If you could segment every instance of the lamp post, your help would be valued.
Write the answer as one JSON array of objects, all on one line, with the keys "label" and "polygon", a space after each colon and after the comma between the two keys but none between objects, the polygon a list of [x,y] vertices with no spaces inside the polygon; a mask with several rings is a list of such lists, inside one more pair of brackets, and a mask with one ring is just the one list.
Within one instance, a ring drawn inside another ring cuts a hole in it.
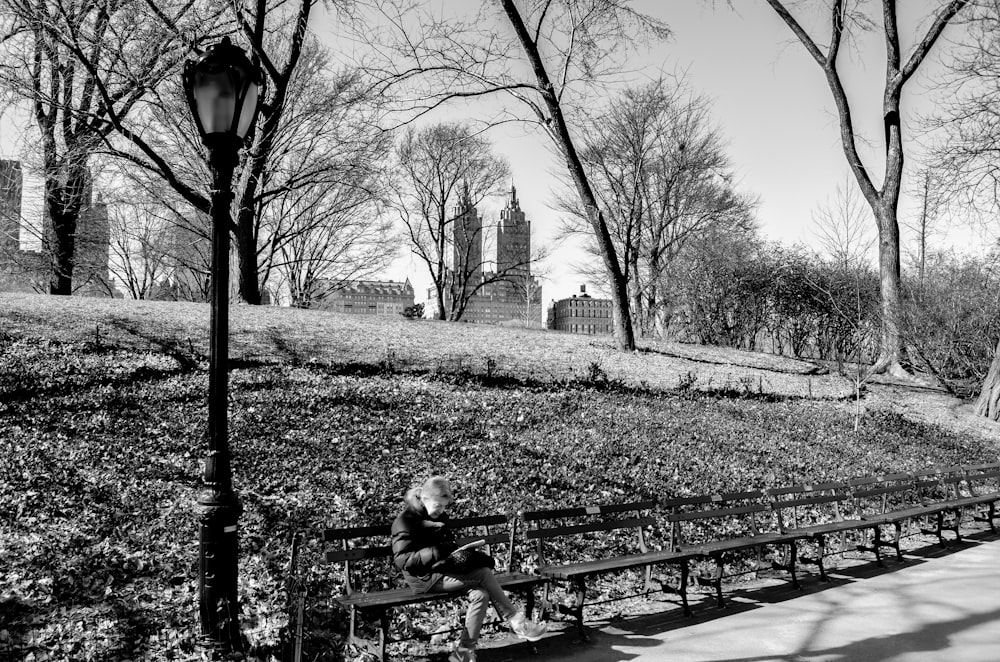
[{"label": "lamp post", "polygon": [[198,58],[186,62],[183,74],[184,90],[202,141],[209,150],[213,182],[211,194],[212,242],[209,394],[208,401],[208,449],[203,478],[204,488],[198,497],[196,507],[199,519],[199,599],[202,642],[208,649],[240,658],[243,652],[237,587],[238,571],[238,522],[242,507],[232,484],[227,421],[228,387],[228,318],[230,205],[232,200],[232,179],[240,148],[255,118],[262,79],[259,69],[250,62],[243,50],[225,38]]}]

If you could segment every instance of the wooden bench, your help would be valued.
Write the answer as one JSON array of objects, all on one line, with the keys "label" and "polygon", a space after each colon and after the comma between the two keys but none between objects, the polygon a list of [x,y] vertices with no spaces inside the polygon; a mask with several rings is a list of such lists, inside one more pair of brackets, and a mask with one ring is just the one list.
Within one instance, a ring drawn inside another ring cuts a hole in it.
[{"label": "wooden bench", "polygon": [[[536,572],[547,580],[543,601],[543,616],[549,608],[551,582],[568,582],[573,586],[572,605],[557,605],[560,612],[573,616],[581,636],[585,641],[588,637],[583,625],[584,607],[601,603],[586,601],[587,580],[593,576],[636,569],[645,569],[642,591],[632,595],[643,595],[651,592],[652,565],[677,562],[684,556],[668,551],[648,550],[645,530],[657,523],[651,513],[657,504],[653,501],[628,503],[573,507],[523,512],[521,516],[525,523],[525,538],[534,541],[538,566]],[[555,558],[565,559],[568,555],[551,553],[558,545],[571,545],[578,553],[570,555],[569,562],[557,563]],[[686,613],[690,613],[685,598],[684,607]],[[607,540],[609,536],[617,536],[618,540]]]},{"label": "wooden bench", "polygon": [[937,534],[940,543],[944,544],[943,530],[951,530],[957,542],[962,540],[960,528],[963,518],[963,511],[968,508],[976,509],[972,520],[987,522],[995,533],[996,504],[1000,497],[1000,464],[985,464],[973,466],[958,466],[921,472],[914,475],[915,487],[924,504],[940,504],[940,508],[935,514],[937,521],[935,530],[925,532]]},{"label": "wooden bench", "polygon": [[[923,522],[919,528],[921,533],[937,536],[940,543],[945,545],[944,531],[952,531],[956,541],[961,541],[962,510],[967,507],[986,506],[988,511],[979,517],[989,517],[991,523],[996,510],[989,510],[1000,497],[988,486],[996,487],[997,473],[1000,469],[997,465],[981,465],[972,471],[960,466],[931,469],[910,474],[904,473],[883,476],[856,478],[847,481],[860,520],[874,524],[872,545],[859,545],[858,550],[875,552],[878,566],[884,566],[879,549],[886,547],[893,548],[899,561],[903,560],[900,544],[903,533],[903,526],[915,520]],[[970,478],[980,489],[982,494],[961,494],[962,485],[969,492]],[[882,527],[892,525],[894,532],[891,539],[883,539]]]},{"label": "wooden bench", "polygon": [[995,534],[997,530],[994,520],[998,517],[995,507],[1000,500],[1000,463],[991,463],[964,467],[966,482],[970,495],[965,497],[960,495],[956,498],[965,506],[975,507],[977,511],[973,516],[973,520],[987,523]]},{"label": "wooden bench", "polygon": [[[390,622],[390,613],[393,608],[421,603],[453,599],[465,595],[452,593],[419,593],[408,587],[394,564],[391,546],[391,524],[328,529],[323,536],[325,542],[338,544],[341,548],[325,550],[324,561],[344,564],[345,593],[336,600],[350,612],[350,643],[359,643],[356,628],[359,613],[376,617],[379,625],[377,652],[379,660],[384,660]],[[458,545],[484,538],[488,544],[483,550],[494,555],[497,564],[496,575],[499,584],[506,590],[525,594],[526,605],[525,612],[530,616],[534,607],[534,588],[544,581],[536,575],[511,571],[517,525],[503,514],[451,519],[449,525],[457,534]],[[495,553],[497,546],[506,547],[506,554],[501,558]]]},{"label": "wooden bench", "polygon": [[846,482],[835,481],[815,484],[807,483],[763,490],[771,500],[771,508],[775,515],[779,530],[788,535],[795,535],[801,540],[810,540],[816,547],[815,557],[798,556],[799,562],[818,566],[821,582],[829,581],[824,562],[825,557],[830,554],[827,541],[831,535],[876,528],[876,524],[861,519],[856,512],[856,502]]},{"label": "wooden bench", "polygon": [[[715,565],[715,574],[709,581],[714,586],[718,607],[726,606],[721,589],[727,558],[731,560],[734,554],[754,553],[755,570],[761,567],[761,553],[769,546],[788,547],[784,562],[772,561],[772,567],[789,572],[794,586],[799,588],[796,572],[796,544],[801,535],[782,531],[773,521],[767,496],[762,490],[747,491],[668,499],[660,502],[669,512],[666,518],[671,527],[671,550],[682,557],[681,595],[686,596],[687,563],[688,559],[711,559]],[[687,608],[685,598],[685,614],[691,614]]]}]

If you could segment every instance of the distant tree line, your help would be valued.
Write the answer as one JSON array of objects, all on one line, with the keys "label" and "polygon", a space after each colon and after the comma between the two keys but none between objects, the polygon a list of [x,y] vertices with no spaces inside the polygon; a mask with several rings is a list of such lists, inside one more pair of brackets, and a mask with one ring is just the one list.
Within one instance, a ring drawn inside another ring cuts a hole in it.
[{"label": "distant tree line", "polygon": [[[870,365],[878,356],[880,321],[879,277],[873,266],[824,258],[802,245],[790,248],[746,236],[738,237],[716,235],[699,238],[674,262],[664,283],[668,296],[666,338],[688,342],[726,346],[753,351],[768,351],[787,356],[833,362],[843,369],[844,363]],[[1000,253],[981,258],[939,251],[925,256],[922,279],[918,265],[903,271],[901,332],[909,360],[905,368],[932,375],[958,396],[975,395],[989,370],[994,352],[994,339],[1000,335]]]}]

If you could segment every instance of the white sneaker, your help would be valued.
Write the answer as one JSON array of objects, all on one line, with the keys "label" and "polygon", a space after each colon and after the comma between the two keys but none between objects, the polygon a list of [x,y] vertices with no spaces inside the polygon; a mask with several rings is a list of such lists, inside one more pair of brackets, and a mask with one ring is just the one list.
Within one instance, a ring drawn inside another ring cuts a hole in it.
[{"label": "white sneaker", "polygon": [[540,623],[527,619],[523,613],[519,613],[510,619],[510,626],[515,635],[532,642],[540,640],[547,632],[549,626],[545,623]]},{"label": "white sneaker", "polygon": [[476,653],[474,649],[465,648],[458,645],[451,653],[448,658],[448,662],[476,662]]}]

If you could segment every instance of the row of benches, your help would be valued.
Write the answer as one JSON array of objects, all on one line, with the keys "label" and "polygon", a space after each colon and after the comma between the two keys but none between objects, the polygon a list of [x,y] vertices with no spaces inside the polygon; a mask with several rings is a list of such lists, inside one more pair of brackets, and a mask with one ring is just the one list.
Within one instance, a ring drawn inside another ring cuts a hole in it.
[{"label": "row of benches", "polygon": [[[844,544],[831,551],[828,542],[832,535],[861,532],[853,549],[873,552],[878,565],[883,565],[882,549],[889,546],[902,561],[900,543],[905,523],[923,520],[920,530],[945,542],[944,531],[951,531],[959,541],[964,510],[974,509],[973,518],[993,526],[1000,497],[1000,464],[985,464],[776,488],[615,504],[528,511],[515,518],[500,514],[450,520],[462,543],[484,537],[497,561],[497,579],[507,591],[524,594],[528,614],[535,608],[535,587],[544,587],[542,619],[552,604],[549,593],[554,583],[568,584],[572,600],[556,607],[574,618],[582,637],[587,637],[583,624],[589,580],[598,575],[642,570],[642,590],[632,595],[654,592],[652,570],[659,565],[678,568],[676,586],[659,579],[659,590],[678,593],[685,615],[691,615],[687,592],[693,565],[706,562],[715,568],[709,577],[694,574],[699,582],[714,586],[717,604],[724,607],[722,584],[727,564],[757,570],[768,548],[781,553],[769,566],[789,573],[792,584],[798,589],[797,563],[816,564],[822,581],[828,581],[824,557],[848,550]],[[355,642],[358,613],[375,616],[379,622],[378,656],[384,660],[392,608],[456,597],[445,594],[418,594],[405,587],[391,569],[378,571],[364,562],[381,559],[391,565],[388,524],[325,530],[324,540],[339,547],[325,551],[325,561],[344,564],[345,593],[337,599],[351,613],[350,637]],[[523,523],[524,536],[531,546],[524,562],[516,563],[519,523]],[[816,548],[811,556],[799,554],[803,542]]]}]

